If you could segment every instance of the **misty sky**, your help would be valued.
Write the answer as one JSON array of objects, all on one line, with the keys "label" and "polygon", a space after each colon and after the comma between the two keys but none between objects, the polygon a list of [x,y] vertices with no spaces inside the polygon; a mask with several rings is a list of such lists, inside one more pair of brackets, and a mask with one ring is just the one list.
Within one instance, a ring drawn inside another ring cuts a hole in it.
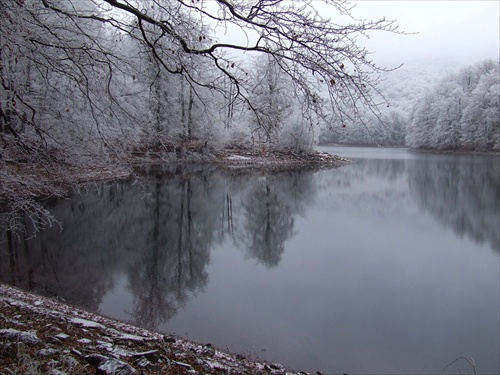
[{"label": "misty sky", "polygon": [[369,49],[376,52],[374,58],[377,62],[395,64],[417,60],[427,60],[452,61],[457,63],[468,64],[488,58],[498,59],[500,54],[499,49],[500,39],[499,35],[500,1],[496,0],[482,1],[442,1],[438,0],[424,1],[393,0],[393,1],[366,0],[352,2],[357,5],[352,12],[356,17],[370,19],[379,19],[385,16],[388,19],[396,19],[401,30],[419,33],[414,35],[388,35],[384,33],[375,33],[369,42]]},{"label": "misty sky", "polygon": [[[369,40],[359,38],[358,43],[365,43],[369,50],[376,53],[371,57],[376,63],[387,66],[398,65],[415,61],[437,61],[441,64],[448,61],[461,65],[471,64],[489,58],[498,59],[500,55],[499,49],[500,39],[499,34],[500,0],[464,0],[460,1],[448,0],[361,0],[350,2],[356,5],[351,14],[358,19],[377,20],[383,18],[396,20],[400,30],[416,34],[400,35],[383,32],[374,32]],[[249,35],[235,30],[216,27],[217,36],[226,42],[244,44],[248,42]],[[349,19],[339,19],[338,12],[327,13],[322,0],[313,0],[314,6],[318,8],[322,16],[334,19],[340,23],[348,23]],[[205,6],[211,6],[209,1]]]}]

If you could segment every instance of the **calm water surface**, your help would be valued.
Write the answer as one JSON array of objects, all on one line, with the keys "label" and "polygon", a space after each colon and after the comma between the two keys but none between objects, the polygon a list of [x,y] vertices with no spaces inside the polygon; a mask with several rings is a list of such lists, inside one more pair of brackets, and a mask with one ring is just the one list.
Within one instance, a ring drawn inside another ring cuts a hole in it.
[{"label": "calm water surface", "polygon": [[[41,293],[64,298],[67,302],[143,326],[290,366],[298,370],[356,374],[437,374],[459,355],[474,358],[478,374],[499,374],[500,172],[499,157],[419,154],[400,149],[347,148],[320,148],[356,160],[355,164],[325,171],[300,170],[269,173],[247,170],[218,170],[214,168],[164,168],[135,183],[127,182],[98,186],[69,199],[50,203],[50,209],[63,224],[62,232],[56,227],[40,232],[33,240],[16,242],[10,255],[4,240],[0,252],[0,280]],[[468,363],[460,362],[449,370],[473,373]]]}]

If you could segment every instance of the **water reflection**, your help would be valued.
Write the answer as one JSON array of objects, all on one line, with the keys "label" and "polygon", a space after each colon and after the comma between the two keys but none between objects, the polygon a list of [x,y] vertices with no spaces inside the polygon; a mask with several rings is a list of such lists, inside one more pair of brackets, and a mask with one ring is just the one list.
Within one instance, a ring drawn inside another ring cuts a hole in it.
[{"label": "water reflection", "polygon": [[428,212],[442,224],[453,229],[458,235],[468,237],[481,244],[486,242],[494,250],[500,253],[500,163],[498,157],[470,156],[435,156],[433,157],[419,158],[408,161],[408,181],[410,190],[417,203],[424,211]]},{"label": "water reflection", "polygon": [[144,212],[138,219],[137,227],[132,228],[142,240],[140,244],[134,245],[135,250],[131,248],[132,257],[128,260],[125,272],[129,281],[129,288],[134,297],[134,307],[131,313],[136,323],[152,329],[171,318],[186,301],[191,293],[195,293],[203,289],[209,278],[205,268],[209,261],[217,217],[216,203],[213,197],[213,187],[206,182],[208,174],[201,171],[190,173],[177,169],[175,173],[157,174],[144,180],[146,190],[150,195],[143,198]]},{"label": "water reflection", "polygon": [[[135,324],[154,329],[174,316],[190,297],[203,290],[209,279],[206,267],[210,260],[210,251],[214,243],[220,243],[227,238],[258,262],[270,268],[278,266],[285,248],[285,241],[293,235],[294,216],[303,212],[313,196],[311,172],[284,171],[271,174],[253,171],[239,172],[223,172],[210,168],[158,167],[144,172],[140,181],[103,184],[90,188],[82,194],[75,194],[71,199],[54,202],[48,207],[63,225],[63,230],[56,226],[42,230],[31,227],[29,219],[25,218],[27,233],[24,238],[5,233],[1,243],[0,262],[1,280],[46,295],[55,296],[73,304],[97,311],[106,292],[114,287],[115,274],[126,274],[128,292],[133,296],[133,310],[129,311]],[[32,239],[35,230],[40,232]]]},{"label": "water reflection", "polygon": [[364,159],[347,168],[342,168],[334,173],[328,173],[322,172],[319,181],[319,190],[331,193],[329,200],[332,210],[347,205],[349,209],[358,213],[361,219],[366,212],[372,212],[381,220],[385,220],[390,215],[400,214],[409,204],[411,200],[406,183],[406,160],[396,159],[383,160],[379,159]]},{"label": "water reflection", "polygon": [[248,255],[269,268],[277,267],[285,250],[285,242],[294,235],[294,216],[303,214],[308,204],[312,203],[314,196],[313,179],[312,174],[305,171],[291,171],[284,173],[278,173],[273,175],[261,177],[250,182],[251,186],[249,190],[242,195],[241,212],[237,214],[243,216],[244,225],[237,229],[236,245],[245,248]]},{"label": "water reflection", "polygon": [[[404,151],[382,154],[378,149],[373,159],[366,149],[360,158],[356,152],[350,155],[359,162],[352,167],[342,169],[321,185],[320,189],[329,189],[333,186],[355,190],[344,190],[361,210],[368,200],[371,207],[380,213],[387,212],[389,207],[404,207],[411,201],[445,227],[450,228],[459,236],[469,238],[480,244],[487,243],[495,252],[500,252],[500,160],[497,156],[420,154]],[[395,183],[390,186],[385,185],[402,179],[408,182],[403,185]],[[380,156],[385,154],[386,158]]]},{"label": "water reflection", "polygon": [[[498,272],[490,258],[499,259],[499,158],[381,152],[375,158],[364,155],[356,164],[333,170],[298,170],[266,171],[250,169],[227,170],[210,167],[156,167],[142,172],[141,180],[97,185],[68,199],[49,203],[49,208],[63,224],[63,232],[57,226],[39,232],[35,238],[28,239],[36,228],[25,218],[28,234],[22,238],[2,231],[0,246],[0,280],[52,296],[150,328],[182,334],[188,330],[191,337],[247,354],[264,346],[267,350],[256,354],[303,370],[345,373],[435,373],[461,354],[473,356],[486,369],[498,370],[498,362],[490,353],[498,351]],[[110,308],[109,299],[114,292],[123,305]],[[496,253],[481,250],[491,246]]]}]

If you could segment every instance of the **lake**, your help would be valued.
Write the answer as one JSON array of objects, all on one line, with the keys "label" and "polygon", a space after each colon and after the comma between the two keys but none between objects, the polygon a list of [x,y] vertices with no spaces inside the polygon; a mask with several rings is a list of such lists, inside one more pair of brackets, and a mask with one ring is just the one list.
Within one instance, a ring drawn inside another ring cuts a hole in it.
[{"label": "lake", "polygon": [[[144,327],[278,363],[299,370],[337,374],[437,374],[459,356],[473,357],[478,375],[500,373],[500,285],[500,157],[494,156],[414,153],[404,149],[325,147],[318,148],[355,160],[355,164],[332,169],[259,170],[200,166],[152,167],[139,180],[97,184],[67,199],[46,203],[61,224],[41,231],[30,240],[16,240],[10,252],[5,242],[0,245],[0,280],[41,294],[58,297],[72,304]],[[472,374],[472,368],[463,360],[450,367],[446,373],[461,371]],[[30,234],[36,229],[26,220]]]}]

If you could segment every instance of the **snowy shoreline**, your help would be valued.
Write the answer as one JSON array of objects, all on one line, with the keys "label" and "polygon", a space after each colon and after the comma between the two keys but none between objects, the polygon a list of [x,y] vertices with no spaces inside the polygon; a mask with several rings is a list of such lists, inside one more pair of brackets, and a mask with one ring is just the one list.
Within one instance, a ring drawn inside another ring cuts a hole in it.
[{"label": "snowy shoreline", "polygon": [[164,335],[67,305],[53,299],[27,292],[4,284],[0,284],[0,368],[14,373],[27,372],[34,374],[43,373],[63,375],[72,373],[89,374],[157,374],[194,374],[198,373],[211,374],[227,373],[234,374],[308,374],[287,370],[284,366],[254,359],[249,359],[241,355],[220,350],[209,344],[199,344],[174,336]]}]

